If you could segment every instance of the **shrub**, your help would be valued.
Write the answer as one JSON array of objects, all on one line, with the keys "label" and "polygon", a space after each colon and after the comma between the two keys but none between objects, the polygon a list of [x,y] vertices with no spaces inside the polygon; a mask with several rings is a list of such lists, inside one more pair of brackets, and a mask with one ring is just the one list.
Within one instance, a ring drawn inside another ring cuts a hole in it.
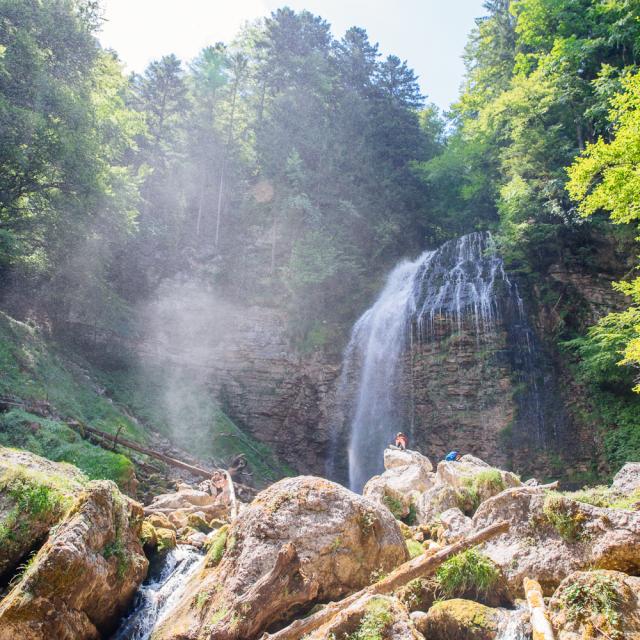
[{"label": "shrub", "polygon": [[393,623],[393,617],[390,604],[385,598],[373,598],[366,606],[366,612],[357,630],[348,636],[347,640],[383,640],[385,630]]},{"label": "shrub", "polygon": [[576,503],[563,497],[562,495],[555,493],[549,493],[545,499],[543,510],[545,516],[549,522],[566,542],[576,542],[583,538],[583,527],[585,516],[580,511]]},{"label": "shrub", "polygon": [[458,597],[465,595],[472,595],[476,598],[486,598],[490,590],[494,588],[500,577],[499,570],[489,558],[476,550],[472,549],[454,556],[443,563],[436,573],[436,577],[441,591],[446,599]]},{"label": "shrub", "polygon": [[568,620],[577,621],[600,617],[606,619],[608,637],[615,638],[623,638],[619,628],[620,622],[618,611],[620,604],[620,598],[615,581],[606,576],[598,575],[587,584],[578,582],[568,586],[561,595],[561,599],[567,610]]},{"label": "shrub", "polygon": [[407,539],[406,544],[410,554],[410,558],[414,558],[418,556],[424,554],[425,550],[422,544],[421,544],[415,540],[411,539]]}]

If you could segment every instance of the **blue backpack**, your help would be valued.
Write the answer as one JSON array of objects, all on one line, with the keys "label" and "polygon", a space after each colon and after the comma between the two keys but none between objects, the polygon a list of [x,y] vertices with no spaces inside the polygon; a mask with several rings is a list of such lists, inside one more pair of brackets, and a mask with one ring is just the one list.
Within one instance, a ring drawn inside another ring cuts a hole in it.
[{"label": "blue backpack", "polygon": [[446,455],[445,460],[446,461],[455,461],[459,454],[459,452],[457,451],[452,451]]}]

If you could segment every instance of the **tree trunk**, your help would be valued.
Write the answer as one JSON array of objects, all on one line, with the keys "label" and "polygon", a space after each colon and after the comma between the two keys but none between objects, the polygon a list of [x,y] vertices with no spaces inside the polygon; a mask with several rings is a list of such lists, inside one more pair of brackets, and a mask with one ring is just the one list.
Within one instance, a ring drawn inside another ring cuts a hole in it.
[{"label": "tree trunk", "polygon": [[273,634],[264,634],[261,640],[300,640],[303,636],[320,627],[329,621],[336,615],[364,596],[389,594],[398,588],[418,578],[427,576],[435,572],[438,567],[451,557],[471,547],[481,543],[495,536],[508,531],[510,523],[503,521],[490,526],[457,543],[447,546],[437,553],[428,556],[424,554],[403,564],[382,580],[353,594],[338,602],[330,603],[317,613],[306,618],[297,620],[284,629]]},{"label": "tree trunk", "polygon": [[553,628],[549,620],[544,601],[541,586],[537,581],[528,578],[524,578],[524,585],[525,595],[530,611],[530,617],[533,633],[534,640],[555,640]]}]

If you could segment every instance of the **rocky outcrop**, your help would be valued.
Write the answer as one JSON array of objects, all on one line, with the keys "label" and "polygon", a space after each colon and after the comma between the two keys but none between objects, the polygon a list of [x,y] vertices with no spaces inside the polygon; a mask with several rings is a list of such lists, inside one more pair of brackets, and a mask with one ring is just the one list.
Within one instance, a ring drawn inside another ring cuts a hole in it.
[{"label": "rocky outcrop", "polygon": [[252,639],[270,625],[290,617],[317,602],[337,599],[368,584],[382,572],[386,572],[403,562],[408,556],[403,537],[395,520],[388,511],[334,483],[314,477],[299,477],[280,481],[261,493],[228,530],[220,530],[220,537],[212,543],[206,569],[191,581],[186,593],[167,622],[154,634],[154,640],[195,638],[205,630],[211,640],[225,638]]},{"label": "rocky outcrop", "polygon": [[510,531],[486,543],[483,551],[502,568],[514,594],[522,594],[522,582],[525,577],[534,577],[542,586],[545,594],[550,595],[565,577],[574,571],[592,568],[612,569],[630,572],[640,571],[640,513],[623,510],[591,506],[533,487],[522,487],[504,491],[481,504],[473,519],[474,527],[480,528],[499,520],[510,522]]},{"label": "rocky outcrop", "polygon": [[53,638],[64,640],[97,640],[112,631],[131,601],[139,585],[145,577],[148,564],[142,552],[139,539],[143,508],[119,492],[115,484],[109,481],[92,481],[79,496],[69,516],[49,537],[18,583],[0,604],[0,640],[49,640]]},{"label": "rocky outcrop", "polygon": [[55,463],[34,454],[0,446],[0,579],[13,571],[25,556],[34,551],[44,540],[50,528],[62,519],[73,502],[74,495],[78,493],[87,482],[87,478],[73,465]]},{"label": "rocky outcrop", "polygon": [[599,570],[586,572],[575,572],[564,579],[550,600],[549,611],[552,623],[557,632],[557,640],[580,640],[593,637],[618,638],[629,640],[640,640],[640,578],[632,577],[620,572]]},{"label": "rocky outcrop", "polygon": [[435,476],[432,472],[432,464],[426,457],[415,451],[393,449],[387,448],[384,453],[385,472],[379,476],[375,476],[368,481],[364,487],[363,494],[368,499],[390,508],[396,517],[403,518],[410,514],[411,507],[417,503],[421,495],[435,484]]},{"label": "rocky outcrop", "polygon": [[636,462],[628,462],[620,469],[613,479],[612,490],[616,491],[622,494],[629,494],[636,491],[640,491],[640,463]]}]

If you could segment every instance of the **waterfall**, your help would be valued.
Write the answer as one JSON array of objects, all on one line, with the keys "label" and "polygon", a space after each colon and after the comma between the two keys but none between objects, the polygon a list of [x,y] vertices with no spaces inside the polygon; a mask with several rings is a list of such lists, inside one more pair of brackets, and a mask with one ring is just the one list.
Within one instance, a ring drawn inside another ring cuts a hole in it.
[{"label": "waterfall", "polygon": [[[396,431],[412,432],[412,424],[399,398],[398,388],[406,376],[406,351],[410,340],[437,340],[437,330],[443,323],[454,332],[470,325],[479,343],[494,330],[507,306],[516,320],[512,323],[513,341],[531,357],[533,336],[523,314],[523,304],[516,285],[510,281],[489,233],[473,233],[446,243],[434,251],[426,251],[414,261],[402,261],[393,269],[375,303],[355,323],[344,356],[338,398],[344,405],[343,414],[350,426],[348,454],[349,483],[352,490],[361,491],[366,481],[381,470],[383,449],[392,441]],[[528,367],[526,354],[519,359]],[[540,408],[534,399],[531,406]]]},{"label": "waterfall", "polygon": [[168,552],[158,576],[147,581],[138,591],[132,612],[122,621],[119,628],[110,640],[148,640],[157,626],[171,611],[183,594],[185,586],[190,578],[201,565],[203,556],[192,547],[181,545]]}]

